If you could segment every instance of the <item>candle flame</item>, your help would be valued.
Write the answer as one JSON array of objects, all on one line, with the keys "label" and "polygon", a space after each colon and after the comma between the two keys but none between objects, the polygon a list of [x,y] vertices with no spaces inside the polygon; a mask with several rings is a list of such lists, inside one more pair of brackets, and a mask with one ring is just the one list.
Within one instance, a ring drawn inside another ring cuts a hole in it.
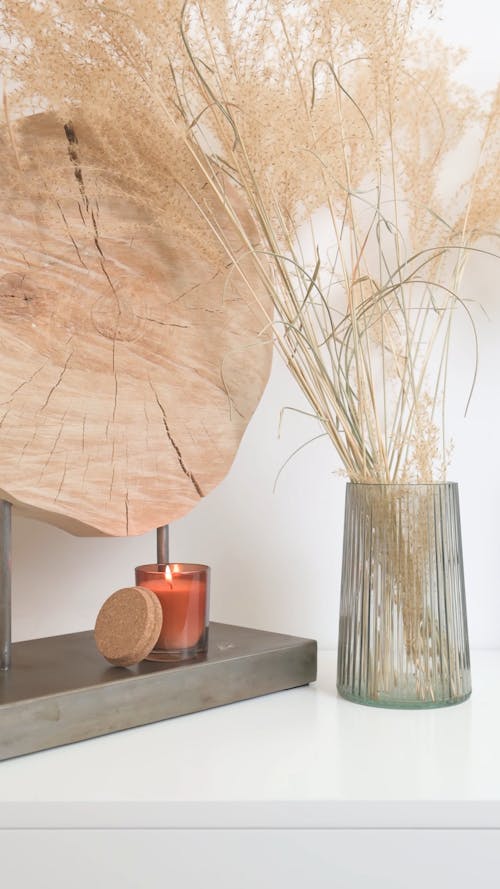
[{"label": "candle flame", "polygon": [[172,581],[172,573],[169,565],[167,565],[164,572],[165,576],[165,578],[170,584]]}]

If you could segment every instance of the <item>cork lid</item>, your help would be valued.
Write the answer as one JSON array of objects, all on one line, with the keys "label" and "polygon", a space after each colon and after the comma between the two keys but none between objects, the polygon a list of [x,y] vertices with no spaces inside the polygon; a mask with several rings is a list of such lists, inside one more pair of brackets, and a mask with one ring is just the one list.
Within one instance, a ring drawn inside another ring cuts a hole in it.
[{"label": "cork lid", "polygon": [[158,639],[162,624],[162,608],[159,600],[153,591],[140,587],[128,587],[117,590],[104,602],[97,616],[94,633],[98,651],[114,666],[130,666],[138,663],[150,654]]}]

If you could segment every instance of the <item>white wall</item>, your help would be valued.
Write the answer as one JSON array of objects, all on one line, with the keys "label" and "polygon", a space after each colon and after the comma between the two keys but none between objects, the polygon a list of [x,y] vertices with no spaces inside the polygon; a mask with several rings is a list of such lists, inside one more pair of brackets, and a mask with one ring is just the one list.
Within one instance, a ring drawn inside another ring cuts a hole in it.
[{"label": "white wall", "polygon": [[[317,433],[304,417],[288,412],[279,440],[277,436],[279,413],[283,405],[303,406],[302,398],[283,367],[276,361],[269,386],[250,425],[229,476],[193,513],[173,525],[171,533],[173,559],[209,563],[213,568],[212,615],[214,619],[317,638],[322,646],[331,647],[336,643],[345,481],[335,474],[339,464],[331,446],[323,438],[302,451],[286,468],[273,495],[273,484],[279,468],[296,447]],[[491,317],[491,321],[478,314],[481,349],[480,376],[467,421],[459,417],[470,363],[460,363],[452,382],[454,455],[450,478],[460,483],[471,645],[478,647],[500,646],[500,462],[497,455],[500,438],[500,267],[494,259],[473,265],[467,279]],[[114,589],[133,582],[133,566],[155,558],[155,534],[126,539],[76,539],[50,526],[16,516],[14,526],[14,639],[18,639],[91,628],[100,604]],[[498,36],[500,17],[496,0],[445,0],[441,21],[435,24],[446,39],[472,48],[463,70],[464,79],[481,89],[492,88],[498,76]]]}]

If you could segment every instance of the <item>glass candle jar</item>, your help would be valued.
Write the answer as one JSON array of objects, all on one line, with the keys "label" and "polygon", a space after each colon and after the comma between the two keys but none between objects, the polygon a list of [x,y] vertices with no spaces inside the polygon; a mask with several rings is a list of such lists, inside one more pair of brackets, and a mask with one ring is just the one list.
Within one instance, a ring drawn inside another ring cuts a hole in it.
[{"label": "glass candle jar", "polygon": [[163,622],[159,638],[147,660],[178,661],[190,659],[206,654],[208,639],[210,569],[206,565],[179,563],[172,563],[165,565],[155,564],[138,566],[135,571],[136,585],[154,591],[158,597],[163,610]]}]

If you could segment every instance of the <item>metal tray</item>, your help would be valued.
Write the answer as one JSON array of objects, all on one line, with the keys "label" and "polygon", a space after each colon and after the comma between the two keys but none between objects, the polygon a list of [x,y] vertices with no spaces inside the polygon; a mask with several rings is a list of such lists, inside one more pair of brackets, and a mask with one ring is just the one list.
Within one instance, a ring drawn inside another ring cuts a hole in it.
[{"label": "metal tray", "polygon": [[92,632],[83,632],[15,643],[12,647],[12,669],[0,672],[0,760],[70,743],[310,683],[316,679],[317,650],[316,641],[212,622],[209,631],[209,650],[205,659],[183,664],[169,664],[144,661],[132,668],[111,667],[97,651]]}]

